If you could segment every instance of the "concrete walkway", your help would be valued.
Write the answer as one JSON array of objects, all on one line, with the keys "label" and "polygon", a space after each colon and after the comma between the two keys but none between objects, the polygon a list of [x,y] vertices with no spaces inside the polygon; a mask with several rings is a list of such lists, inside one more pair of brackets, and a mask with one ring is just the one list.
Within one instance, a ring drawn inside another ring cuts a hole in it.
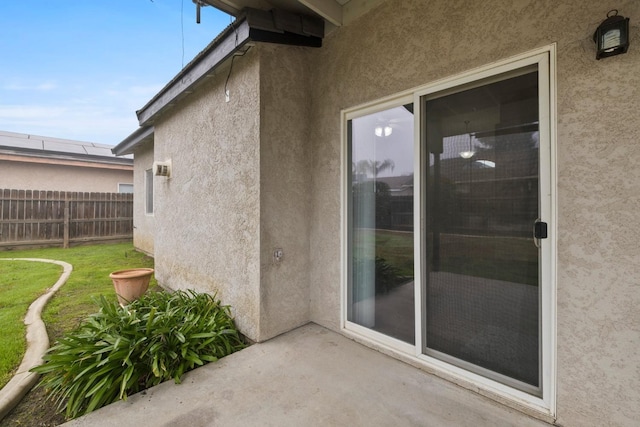
[{"label": "concrete walkway", "polygon": [[170,381],[160,385],[65,424],[66,427],[97,426],[302,426],[519,426],[544,427],[549,425],[412,367],[359,344],[341,335],[314,324],[309,324],[264,343],[254,345],[219,361],[187,373],[179,386]]},{"label": "concrete walkway", "polygon": [[49,347],[49,341],[45,325],[41,318],[41,313],[45,305],[53,295],[68,279],[72,271],[72,266],[66,262],[46,259],[28,258],[2,258],[0,260],[17,261],[27,261],[51,263],[63,266],[63,272],[55,284],[29,306],[24,322],[27,327],[26,337],[27,347],[25,354],[16,374],[12,378],[0,391],[0,420],[5,416],[19,403],[22,398],[37,382],[38,375],[28,371],[34,367],[42,364],[42,357]]}]

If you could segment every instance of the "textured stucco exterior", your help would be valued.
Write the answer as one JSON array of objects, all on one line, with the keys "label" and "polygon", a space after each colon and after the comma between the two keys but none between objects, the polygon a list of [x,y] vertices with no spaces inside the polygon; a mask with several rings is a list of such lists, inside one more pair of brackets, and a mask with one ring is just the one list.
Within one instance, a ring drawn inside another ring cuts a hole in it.
[{"label": "textured stucco exterior", "polygon": [[154,183],[155,247],[156,279],[165,286],[172,289],[188,288],[217,293],[224,303],[232,305],[239,328],[251,339],[260,340],[260,150],[259,57],[254,49],[236,60],[229,80],[230,102],[224,102],[225,73],[218,74],[203,85],[185,102],[176,106],[156,122],[154,138],[154,160],[172,160],[172,178],[156,177]]},{"label": "textured stucco exterior", "polygon": [[[261,264],[261,336],[272,337],[309,321],[309,276],[310,260],[309,256],[310,194],[309,154],[311,147],[309,136],[309,118],[311,106],[309,101],[310,53],[308,49],[270,45],[261,45],[260,50],[260,168]],[[284,256],[280,262],[273,261],[275,248],[282,249]]]},{"label": "textured stucco exterior", "polygon": [[[568,426],[634,425],[640,417],[640,310],[640,232],[635,226],[640,208],[640,163],[638,113],[640,109],[640,3],[634,1],[531,0],[470,2],[454,1],[387,0],[352,22],[331,32],[317,49],[257,44],[245,56],[236,58],[229,82],[231,102],[224,102],[225,67],[155,121],[154,160],[172,160],[172,178],[155,177],[155,239],[156,276],[164,286],[216,292],[223,302],[233,306],[239,328],[251,339],[261,341],[310,321],[340,332],[341,236],[341,111],[555,43],[557,100],[552,99],[556,132],[554,186],[557,237],[556,282],[557,293],[556,408],[557,424]],[[612,8],[631,18],[631,47],[627,54],[596,62],[592,33]],[[284,259],[277,264],[272,257],[275,248],[283,249]]]},{"label": "textured stucco exterior", "polygon": [[[133,239],[134,245],[137,249],[150,255],[154,254],[155,215],[146,213],[146,171],[152,168],[154,157],[154,145],[153,140],[146,142],[136,149],[135,153],[134,172],[134,186],[137,190],[134,199],[134,226]],[[160,178],[154,178],[155,181]]]},{"label": "textured stucco exterior", "polygon": [[[309,322],[309,158],[308,119],[310,106],[308,99],[309,58],[306,49],[293,47],[259,46],[235,61],[229,84],[231,98],[229,103],[224,102],[224,71],[199,88],[192,98],[159,119],[155,125],[153,155],[155,160],[172,160],[172,178],[156,177],[154,181],[154,212],[156,276],[164,286],[175,289],[188,288],[217,293],[224,303],[233,306],[238,326],[251,340],[262,341]],[[274,262],[273,251],[277,248],[284,250],[284,259]],[[136,162],[141,159],[136,151]]]},{"label": "textured stucco exterior", "polygon": [[[640,418],[640,379],[638,348],[640,341],[640,268],[638,243],[640,232],[635,225],[640,209],[640,168],[640,152],[635,148],[640,137],[637,113],[640,109],[640,40],[638,28],[640,5],[637,1],[500,1],[470,2],[389,0],[344,28],[331,33],[313,59],[311,134],[312,194],[311,247],[311,265],[310,283],[311,320],[338,331],[340,318],[340,110],[419,86],[553,43],[557,43],[557,210],[558,214],[557,307],[557,423],[568,426],[635,425]],[[632,20],[631,48],[626,55],[596,61],[592,34],[613,7]]]},{"label": "textured stucco exterior", "polygon": [[133,174],[131,166],[111,169],[96,167],[90,167],[16,161],[0,160],[0,169],[2,173],[0,177],[0,188],[23,190],[56,191],[89,192],[101,192],[118,193],[118,184],[133,184]]}]

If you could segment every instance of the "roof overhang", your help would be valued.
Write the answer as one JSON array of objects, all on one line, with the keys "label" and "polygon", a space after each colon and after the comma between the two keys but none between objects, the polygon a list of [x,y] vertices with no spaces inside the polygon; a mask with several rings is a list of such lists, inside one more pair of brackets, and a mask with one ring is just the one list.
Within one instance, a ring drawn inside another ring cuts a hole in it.
[{"label": "roof overhang", "polygon": [[0,131],[0,159],[5,160],[37,163],[86,165],[90,164],[96,167],[112,168],[129,167],[133,164],[133,158],[113,157],[110,146],[103,144],[28,134],[5,131]]},{"label": "roof overhang", "polygon": [[107,165],[131,166],[134,160],[130,158],[99,156],[71,153],[63,153],[55,151],[39,150],[0,146],[0,158],[4,160],[31,162],[39,163],[66,164],[65,162],[78,162],[89,163],[97,165],[104,165],[105,169],[110,167]]},{"label": "roof overhang", "polygon": [[343,25],[349,8],[347,4],[368,3],[377,3],[377,1],[367,0],[365,1],[359,0],[255,0],[192,0],[196,3],[210,5],[229,14],[237,17],[241,15],[246,8],[269,10],[275,9],[291,11],[295,13],[316,15],[322,18],[327,22],[338,27]]},{"label": "roof overhang", "polygon": [[16,162],[34,164],[42,164],[60,166],[67,166],[102,169],[133,171],[133,159],[129,158],[117,158],[109,160],[90,158],[81,158],[77,156],[60,155],[57,153],[47,153],[43,156],[35,153],[27,153],[23,151],[17,152],[12,152],[0,149],[0,161]]},{"label": "roof overhang", "polygon": [[119,156],[131,154],[134,154],[136,147],[144,143],[149,141],[153,141],[154,135],[154,126],[144,126],[139,128],[117,145],[111,150],[115,155]]},{"label": "roof overhang", "polygon": [[193,92],[196,86],[215,74],[216,70],[220,68],[235,55],[241,54],[249,48],[253,42],[262,42],[315,47],[320,47],[324,33],[324,21],[314,17],[276,10],[268,11],[256,9],[246,9],[243,15],[235,20],[233,24],[228,27],[188,64],[157,94],[141,109],[136,113],[141,126],[151,126],[158,114],[172,107],[182,98]]},{"label": "roof overhang", "polygon": [[340,26],[376,6],[385,0],[191,0],[202,5],[210,5],[236,17],[235,22],[228,27],[188,64],[157,94],[143,107],[136,112],[141,128],[132,134],[114,148],[113,152],[118,155],[132,153],[145,138],[138,138],[139,134],[147,131],[157,117],[194,91],[197,86],[213,75],[230,61],[233,56],[240,55],[247,51],[254,42],[262,42],[315,47],[321,47],[327,26]]}]

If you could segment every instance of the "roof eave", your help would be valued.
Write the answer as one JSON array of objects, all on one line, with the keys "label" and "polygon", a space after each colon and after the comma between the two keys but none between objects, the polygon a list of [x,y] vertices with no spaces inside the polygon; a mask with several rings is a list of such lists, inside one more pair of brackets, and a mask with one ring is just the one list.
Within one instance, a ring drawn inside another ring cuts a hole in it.
[{"label": "roof eave", "polygon": [[127,137],[121,142],[117,145],[111,150],[116,156],[120,156],[124,155],[133,154],[138,146],[145,142],[152,140],[154,135],[154,126],[144,126],[139,128]]},{"label": "roof eave", "polygon": [[26,148],[20,148],[0,146],[0,154],[6,154],[16,156],[32,158],[38,158],[54,160],[67,160],[80,161],[100,164],[127,165],[132,165],[134,160],[130,158],[101,156],[75,153],[63,153],[55,151],[45,150],[37,150]]},{"label": "roof eave", "polygon": [[277,10],[268,11],[246,8],[243,15],[239,17],[218,36],[162,89],[141,109],[136,112],[140,126],[148,126],[153,124],[156,117],[162,112],[171,107],[183,97],[193,92],[196,86],[209,77],[213,76],[218,68],[228,60],[239,52],[248,49],[252,42],[262,42],[313,47],[321,47],[324,34],[324,21],[318,18]]},{"label": "roof eave", "polygon": [[212,76],[215,68],[239,50],[250,41],[250,35],[249,26],[246,19],[242,18],[240,22],[236,21],[233,26],[228,27],[203,51],[197,56],[142,108],[136,112],[140,126],[152,125],[156,115],[165,109],[172,106],[180,97],[191,92],[193,87],[208,77]]}]

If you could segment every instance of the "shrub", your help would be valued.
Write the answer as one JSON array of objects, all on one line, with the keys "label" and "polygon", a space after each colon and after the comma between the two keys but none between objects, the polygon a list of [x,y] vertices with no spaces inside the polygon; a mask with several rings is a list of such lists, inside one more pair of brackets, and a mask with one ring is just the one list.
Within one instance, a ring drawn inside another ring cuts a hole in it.
[{"label": "shrub", "polygon": [[44,364],[31,370],[44,375],[38,387],[44,387],[56,401],[59,411],[64,411],[67,417],[74,418],[152,386],[169,379],[179,383],[183,373],[203,364],[214,361],[245,347],[231,318],[229,307],[223,305],[211,295],[202,293],[177,291],[173,293],[159,292],[150,292],[122,309],[117,303],[108,301],[102,296],[98,302],[100,309],[76,329],[64,335],[44,356]]},{"label": "shrub", "polygon": [[[389,262],[386,259],[379,256],[375,256],[374,260],[375,274],[375,294],[385,294],[398,285],[400,280],[397,269]],[[363,275],[357,274],[367,265],[371,263],[372,258],[362,258],[354,257],[353,262],[353,283],[355,284],[354,303],[366,297],[370,296],[365,289],[370,285],[360,277]]]}]

